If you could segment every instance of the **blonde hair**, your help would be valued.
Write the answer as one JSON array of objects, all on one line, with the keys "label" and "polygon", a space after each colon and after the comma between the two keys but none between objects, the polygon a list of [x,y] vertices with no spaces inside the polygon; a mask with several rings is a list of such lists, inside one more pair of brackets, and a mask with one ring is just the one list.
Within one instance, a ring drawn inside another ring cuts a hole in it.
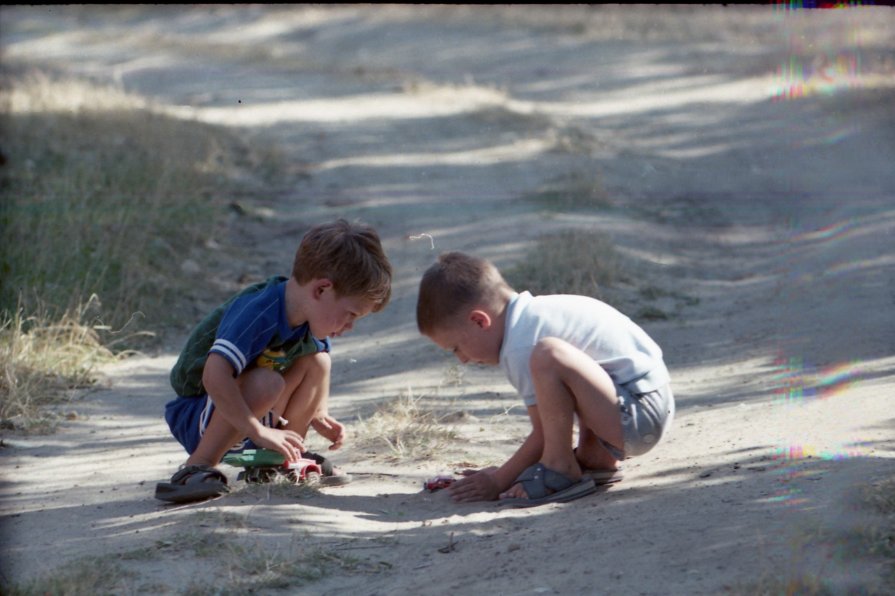
[{"label": "blonde hair", "polygon": [[352,224],[342,218],[332,222],[316,226],[305,234],[295,255],[292,274],[298,283],[303,284],[313,280],[325,278],[330,280],[336,293],[341,296],[361,297],[371,300],[374,304],[373,313],[382,310],[390,300],[392,268],[382,248],[379,236],[372,227],[358,223]]},{"label": "blonde hair", "polygon": [[451,252],[440,255],[436,263],[430,266],[421,278],[417,307],[417,320],[419,331],[425,335],[430,335],[435,331],[451,324],[453,318],[476,306],[483,306],[499,310],[508,294],[513,292],[496,267],[487,260],[458,252]]}]

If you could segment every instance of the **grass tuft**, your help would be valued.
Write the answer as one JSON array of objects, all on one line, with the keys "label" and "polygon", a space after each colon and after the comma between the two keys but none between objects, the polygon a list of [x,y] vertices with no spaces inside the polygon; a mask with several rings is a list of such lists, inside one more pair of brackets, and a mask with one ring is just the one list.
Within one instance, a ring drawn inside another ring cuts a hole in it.
[{"label": "grass tuft", "polygon": [[98,594],[117,594],[126,593],[125,588],[134,575],[124,569],[121,565],[110,558],[97,558],[86,560],[78,560],[62,566],[53,573],[20,586],[12,586],[5,589],[4,593],[13,596],[44,594],[75,596],[92,596]]},{"label": "grass tuft", "polygon": [[100,331],[84,322],[85,311],[67,312],[55,322],[38,315],[25,318],[20,312],[0,317],[0,419],[4,428],[12,428],[29,432],[40,432],[52,430],[55,416],[46,412],[47,407],[70,401],[78,390],[91,386],[95,381],[95,371],[98,366],[116,359],[112,351],[100,342]]},{"label": "grass tuft", "polygon": [[549,210],[562,211],[589,210],[600,210],[609,208],[613,205],[603,185],[602,176],[596,172],[588,172],[572,171],[548,181],[535,191],[523,195],[524,199],[534,202]]},{"label": "grass tuft", "polygon": [[543,236],[521,262],[507,270],[504,275],[510,285],[516,289],[531,291],[534,295],[553,294],[577,294],[600,298],[603,288],[611,286],[620,276],[619,256],[610,240],[601,234],[582,230],[567,230]]},{"label": "grass tuft", "polygon": [[409,388],[397,397],[387,402],[367,419],[360,418],[355,426],[356,442],[362,448],[377,448],[386,447],[388,451],[388,459],[392,461],[431,457],[442,446],[456,439],[456,433],[450,428],[441,423],[436,414],[421,407],[420,403],[422,396],[415,397]]},{"label": "grass tuft", "polygon": [[886,562],[886,568],[881,579],[881,592],[895,593],[895,475],[888,478],[876,481],[868,485],[862,492],[863,504],[883,517],[882,523],[877,524],[867,530],[865,538],[865,548],[870,554],[882,557]]}]

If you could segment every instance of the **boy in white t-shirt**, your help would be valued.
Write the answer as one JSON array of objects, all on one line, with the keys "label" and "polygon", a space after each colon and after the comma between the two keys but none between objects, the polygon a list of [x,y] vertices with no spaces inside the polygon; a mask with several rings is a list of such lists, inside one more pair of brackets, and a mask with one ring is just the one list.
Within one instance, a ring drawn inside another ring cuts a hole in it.
[{"label": "boy in white t-shirt", "polygon": [[[455,501],[496,500],[520,506],[569,501],[593,492],[598,485],[619,479],[618,461],[650,451],[669,430],[674,416],[674,401],[660,347],[636,324],[611,306],[591,297],[568,295],[533,296],[513,291],[490,261],[455,252],[442,255],[423,275],[416,309],[419,331],[439,346],[454,353],[460,361],[500,366],[525,402],[533,428],[529,436],[504,465],[470,473],[449,488]],[[580,422],[578,448],[571,447],[575,418]]]}]

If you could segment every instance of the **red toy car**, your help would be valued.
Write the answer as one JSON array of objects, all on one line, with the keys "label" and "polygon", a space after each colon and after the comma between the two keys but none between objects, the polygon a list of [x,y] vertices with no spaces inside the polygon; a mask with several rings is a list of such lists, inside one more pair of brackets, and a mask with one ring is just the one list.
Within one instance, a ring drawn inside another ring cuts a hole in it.
[{"label": "red toy car", "polygon": [[423,482],[423,488],[429,492],[434,492],[438,490],[446,488],[452,484],[455,480],[452,476],[446,475],[441,475],[431,478]]},{"label": "red toy car", "polygon": [[294,482],[307,482],[313,484],[318,483],[322,475],[322,470],[320,465],[314,460],[303,457],[294,462],[284,463],[281,472]]}]

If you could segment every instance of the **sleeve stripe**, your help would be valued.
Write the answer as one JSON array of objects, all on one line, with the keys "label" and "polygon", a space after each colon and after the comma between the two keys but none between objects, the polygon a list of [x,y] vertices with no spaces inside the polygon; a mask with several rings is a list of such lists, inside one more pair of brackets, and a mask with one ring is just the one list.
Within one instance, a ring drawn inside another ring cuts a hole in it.
[{"label": "sleeve stripe", "polygon": [[246,368],[246,358],[236,345],[227,340],[219,338],[215,341],[209,352],[217,352],[229,360],[236,370],[238,375]]}]

